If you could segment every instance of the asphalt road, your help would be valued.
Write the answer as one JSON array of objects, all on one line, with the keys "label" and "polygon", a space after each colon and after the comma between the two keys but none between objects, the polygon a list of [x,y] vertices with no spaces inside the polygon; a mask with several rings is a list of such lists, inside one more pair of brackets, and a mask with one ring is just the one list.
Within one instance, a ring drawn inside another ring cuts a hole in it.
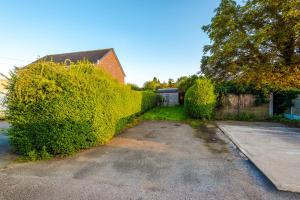
[{"label": "asphalt road", "polygon": [[224,137],[212,126],[196,131],[186,124],[167,122],[142,122],[141,124],[128,130],[114,139],[107,145],[85,151],[64,159],[27,163],[19,163],[11,164],[0,171],[0,199],[14,200],[25,199],[101,199],[105,200],[114,199],[196,199],[218,199],[222,200],[249,199],[300,199],[300,195],[296,193],[283,192],[277,191],[273,185],[248,161],[239,154],[232,146],[225,143],[217,137],[210,137],[216,130],[222,139]]}]

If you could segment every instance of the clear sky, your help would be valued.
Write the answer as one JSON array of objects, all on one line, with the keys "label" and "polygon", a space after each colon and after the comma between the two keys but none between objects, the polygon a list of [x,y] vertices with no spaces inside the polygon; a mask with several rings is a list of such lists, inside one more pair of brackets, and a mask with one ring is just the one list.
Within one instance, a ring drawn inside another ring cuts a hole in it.
[{"label": "clear sky", "polygon": [[195,74],[199,69],[203,45],[210,43],[207,35],[201,31],[201,26],[209,23],[211,18],[214,14],[214,10],[219,4],[220,0],[94,0],[25,0],[0,0],[0,72],[6,73],[14,66],[21,66],[33,61],[37,58],[49,54],[108,48],[114,48],[127,76],[125,81],[141,85],[155,76],[162,81],[171,78],[176,79],[181,76]]}]

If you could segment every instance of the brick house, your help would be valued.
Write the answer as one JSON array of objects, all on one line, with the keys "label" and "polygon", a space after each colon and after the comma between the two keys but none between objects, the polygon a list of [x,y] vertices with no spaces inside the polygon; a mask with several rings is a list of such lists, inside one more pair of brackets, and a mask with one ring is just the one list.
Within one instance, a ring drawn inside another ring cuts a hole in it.
[{"label": "brick house", "polygon": [[125,76],[126,76],[117,56],[113,48],[109,48],[111,49],[106,49],[87,51],[76,52],[59,54],[48,55],[39,59],[40,60],[44,60],[58,62],[62,63],[71,62],[77,62],[81,60],[87,60],[95,64],[95,66],[101,68],[110,74],[121,83],[124,84],[125,82]]}]

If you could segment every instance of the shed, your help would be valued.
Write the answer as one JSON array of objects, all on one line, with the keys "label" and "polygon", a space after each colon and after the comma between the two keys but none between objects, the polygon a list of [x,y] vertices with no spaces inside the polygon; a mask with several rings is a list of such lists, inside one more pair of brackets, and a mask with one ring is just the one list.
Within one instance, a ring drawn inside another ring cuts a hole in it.
[{"label": "shed", "polygon": [[157,92],[159,94],[163,97],[163,105],[166,106],[174,106],[179,104],[179,93],[177,88],[165,88],[163,89],[158,89]]}]

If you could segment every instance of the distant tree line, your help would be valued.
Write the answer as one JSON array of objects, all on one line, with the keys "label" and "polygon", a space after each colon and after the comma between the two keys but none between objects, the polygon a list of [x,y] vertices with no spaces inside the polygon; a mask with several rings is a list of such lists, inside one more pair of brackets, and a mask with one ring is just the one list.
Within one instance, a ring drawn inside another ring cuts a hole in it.
[{"label": "distant tree line", "polygon": [[180,77],[175,81],[171,78],[168,79],[168,82],[162,82],[156,77],[155,77],[150,81],[146,81],[141,88],[138,85],[131,83],[126,84],[131,88],[131,89],[139,91],[144,90],[150,90],[154,91],[158,89],[167,88],[177,88],[184,92],[196,82],[196,80],[200,78],[198,75],[193,75],[189,76],[182,76]]}]

